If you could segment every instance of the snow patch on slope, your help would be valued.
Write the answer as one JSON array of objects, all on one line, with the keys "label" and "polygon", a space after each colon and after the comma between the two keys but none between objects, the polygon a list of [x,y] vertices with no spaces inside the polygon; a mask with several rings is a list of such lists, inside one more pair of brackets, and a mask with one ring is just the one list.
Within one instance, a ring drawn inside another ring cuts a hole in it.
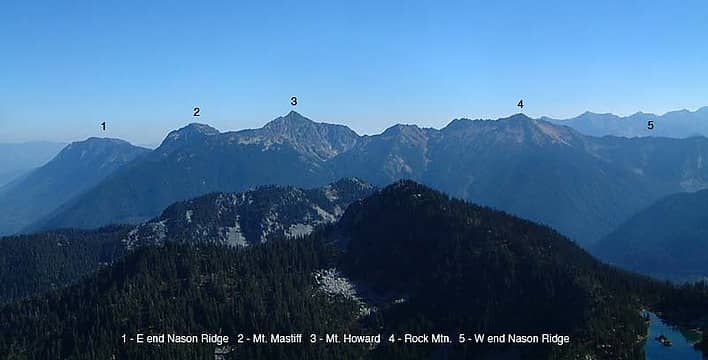
[{"label": "snow patch on slope", "polygon": [[323,292],[330,297],[341,297],[356,302],[359,306],[359,316],[366,316],[376,311],[376,308],[368,305],[359,294],[354,283],[335,268],[317,270],[313,273],[318,290]]},{"label": "snow patch on slope", "polygon": [[227,245],[236,247],[237,246],[250,246],[246,239],[241,230],[239,223],[237,219],[233,227],[227,227],[224,229],[225,233],[225,241]]},{"label": "snow patch on slope", "polygon": [[289,229],[285,232],[286,237],[290,238],[297,237],[301,237],[310,234],[313,230],[313,226],[308,224],[292,224],[294,225],[290,225]]}]

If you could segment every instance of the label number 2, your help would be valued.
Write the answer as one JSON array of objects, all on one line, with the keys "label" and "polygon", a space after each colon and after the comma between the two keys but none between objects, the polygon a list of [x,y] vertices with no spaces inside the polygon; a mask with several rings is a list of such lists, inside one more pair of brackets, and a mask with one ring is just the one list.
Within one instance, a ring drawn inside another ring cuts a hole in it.
[{"label": "label number 2", "polygon": [[200,109],[199,107],[194,107],[193,110],[193,116],[195,117],[199,117]]}]

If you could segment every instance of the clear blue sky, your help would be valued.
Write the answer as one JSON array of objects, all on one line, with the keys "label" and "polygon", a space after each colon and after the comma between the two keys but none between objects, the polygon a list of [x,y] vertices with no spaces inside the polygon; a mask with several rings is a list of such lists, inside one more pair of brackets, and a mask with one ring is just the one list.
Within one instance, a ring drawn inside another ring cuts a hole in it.
[{"label": "clear blue sky", "polygon": [[[3,3],[0,19],[0,141],[51,140],[76,140],[91,136],[115,136],[141,144],[158,143],[168,131],[192,121],[191,108],[201,106],[201,120],[225,131],[258,126],[290,110],[289,97],[300,98],[296,110],[315,120],[347,124],[360,133],[376,133],[397,122],[442,127],[455,117],[494,118],[518,112],[517,100],[525,100],[524,112],[531,116],[571,117],[587,110],[628,114],[641,110],[660,113],[681,108],[695,109],[708,103],[708,1],[346,1],[285,1],[281,2],[205,1],[128,1],[13,1]],[[109,130],[101,133],[98,123],[108,121]]]}]

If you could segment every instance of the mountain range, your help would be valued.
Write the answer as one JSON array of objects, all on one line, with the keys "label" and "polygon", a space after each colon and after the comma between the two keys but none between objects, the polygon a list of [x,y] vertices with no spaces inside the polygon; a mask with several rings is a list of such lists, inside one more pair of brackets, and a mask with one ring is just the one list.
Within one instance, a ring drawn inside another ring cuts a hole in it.
[{"label": "mountain range", "polygon": [[589,111],[571,119],[560,120],[543,117],[542,119],[561,125],[569,126],[584,134],[596,136],[644,137],[648,136],[661,137],[684,138],[695,136],[708,136],[708,107],[703,107],[693,112],[686,110],[671,111],[662,115],[640,112],[624,117],[609,113],[594,113]]},{"label": "mountain range", "polygon": [[441,130],[398,124],[377,135],[360,136],[343,126],[315,122],[293,112],[269,122],[263,128],[222,133],[206,125],[196,124],[171,132],[157,149],[121,167],[90,189],[76,196],[25,229],[29,231],[66,227],[95,228],[114,223],[138,223],[156,216],[169,204],[212,192],[238,192],[266,184],[318,187],[345,177],[357,177],[380,187],[400,179],[413,179],[467,200],[500,209],[553,227],[584,245],[597,241],[642,208],[669,194],[708,188],[708,170],[702,164],[708,154],[708,138],[698,137],[685,139],[651,138],[593,137],[584,135],[570,128],[542,120],[531,119],[521,114],[494,121],[457,119]]},{"label": "mountain range", "polygon": [[[708,330],[708,288],[704,282],[679,286],[631,273],[617,267],[672,280],[705,278],[705,206],[708,202],[708,172],[703,163],[708,150],[707,138],[587,136],[570,127],[520,114],[497,120],[456,119],[441,130],[398,124],[377,135],[360,136],[345,126],[314,122],[293,111],[259,128],[223,133],[205,124],[192,124],[173,132],[152,152],[120,140],[93,138],[69,145],[47,164],[10,183],[0,194],[0,231],[29,234],[0,237],[0,358],[203,358],[221,351],[228,358],[373,358],[642,359],[647,325],[637,309],[649,309],[673,325]],[[169,332],[198,333],[218,331],[226,334],[272,332],[385,334],[382,343],[371,346],[226,346],[139,346],[120,344],[121,334]],[[574,339],[566,347],[545,344],[528,346],[455,344],[459,333],[511,333],[560,333]],[[451,345],[410,346],[384,341],[388,335],[410,332],[440,333],[453,337]],[[612,264],[608,266],[591,256],[583,247]]]},{"label": "mountain range", "polygon": [[[336,223],[319,227],[308,235],[273,239],[257,246],[232,247],[181,240],[179,231],[170,240],[136,248],[113,264],[66,288],[0,307],[0,354],[6,358],[156,358],[186,359],[212,357],[217,351],[228,358],[317,358],[426,359],[433,358],[526,359],[643,359],[642,340],[647,326],[637,309],[643,306],[672,315],[679,309],[693,317],[708,305],[708,293],[698,289],[680,289],[700,301],[704,308],[688,308],[665,302],[680,291],[670,285],[620,271],[595,260],[581,248],[552,229],[497,211],[458,200],[411,181],[400,181],[349,205]],[[384,334],[381,342],[375,345],[355,344],[333,346],[321,343],[292,346],[241,343],[236,346],[198,345],[142,345],[120,342],[121,335],[169,333],[194,334],[216,332],[236,338],[236,334],[281,333]],[[563,346],[548,344],[459,344],[458,333],[513,333],[524,334],[556,333],[570,336],[571,342]],[[452,335],[453,343],[417,345],[387,342],[389,335],[407,332]],[[207,229],[215,217],[185,216],[186,207],[203,203],[198,201],[180,204],[173,212],[190,225],[203,220]],[[208,195],[204,200],[220,209],[219,195]],[[359,181],[349,180],[348,184],[361,188]],[[268,203],[278,208],[279,201]],[[331,187],[319,194],[331,193]]]},{"label": "mountain range", "polygon": [[0,211],[3,215],[0,219],[0,235],[15,233],[52,212],[65,202],[93,187],[118,168],[147,153],[147,149],[134,146],[122,140],[116,139],[90,138],[84,141],[72,143],[64,148],[51,161],[27,174],[20,179],[5,186],[0,194]]}]

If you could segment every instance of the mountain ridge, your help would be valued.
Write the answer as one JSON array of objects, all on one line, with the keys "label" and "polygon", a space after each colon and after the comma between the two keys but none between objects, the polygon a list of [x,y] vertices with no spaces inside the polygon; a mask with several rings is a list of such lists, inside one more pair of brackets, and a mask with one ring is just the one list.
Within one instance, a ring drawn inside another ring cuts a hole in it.
[{"label": "mountain ridge", "polygon": [[[633,137],[656,136],[679,138],[685,138],[693,136],[708,136],[708,105],[692,111],[686,109],[667,111],[661,115],[639,111],[627,116],[621,116],[610,113],[596,113],[587,111],[575,117],[566,119],[554,119],[547,117],[541,118],[554,123],[570,126],[585,134],[593,136],[608,136]],[[648,121],[653,121],[653,126],[649,126]]]},{"label": "mountain ridge", "polygon": [[340,180],[320,188],[302,189],[289,186],[264,185],[242,193],[213,193],[173,204],[166,208],[159,217],[134,227],[122,242],[128,250],[147,245],[161,245],[166,241],[185,242],[189,244],[214,244],[232,246],[250,246],[266,242],[269,238],[280,237],[290,238],[308,235],[317,227],[336,221],[351,202],[368,196],[375,191],[374,187],[356,178],[349,178]]},{"label": "mountain ridge", "polygon": [[442,129],[421,128],[414,125],[395,125],[376,135],[360,136],[345,126],[315,122],[293,111],[270,122],[261,128],[221,133],[210,127],[194,141],[164,152],[159,148],[148,155],[144,161],[137,161],[33,226],[33,230],[63,227],[93,228],[117,222],[136,223],[155,216],[171,203],[211,192],[238,192],[263,184],[288,185],[299,187],[319,187],[343,177],[359,177],[378,186],[383,186],[400,179],[414,179],[457,196],[550,225],[584,244],[597,240],[635,212],[669,193],[708,188],[708,169],[695,159],[708,158],[708,138],[675,139],[655,138],[598,138],[585,135],[569,127],[519,114],[497,120],[454,120]]},{"label": "mountain ridge", "polygon": [[657,201],[628,219],[593,246],[592,252],[601,259],[621,267],[660,278],[682,282],[708,279],[708,254],[704,251],[708,246],[708,189],[691,193],[682,193],[669,195]]},{"label": "mountain ridge", "polygon": [[374,193],[377,188],[359,179],[348,177],[319,188],[303,189],[286,186],[265,185],[239,193],[212,193],[171,204],[158,216],[138,225],[113,225],[94,230],[62,229],[25,235],[0,237],[0,288],[0,303],[26,297],[69,285],[100,268],[112,263],[131,252],[147,246],[161,246],[167,243],[184,244],[193,246],[248,247],[262,244],[275,239],[290,239],[303,237],[320,227],[333,223],[339,219],[350,204]]},{"label": "mountain ridge", "polygon": [[135,146],[123,140],[118,139],[93,137],[82,141],[74,142],[66,146],[50,161],[6,187],[0,195],[0,213],[5,214],[0,220],[0,234],[8,234],[20,231],[25,227],[54,211],[66,202],[97,184],[124,165],[141,156],[148,153],[147,149]]}]

